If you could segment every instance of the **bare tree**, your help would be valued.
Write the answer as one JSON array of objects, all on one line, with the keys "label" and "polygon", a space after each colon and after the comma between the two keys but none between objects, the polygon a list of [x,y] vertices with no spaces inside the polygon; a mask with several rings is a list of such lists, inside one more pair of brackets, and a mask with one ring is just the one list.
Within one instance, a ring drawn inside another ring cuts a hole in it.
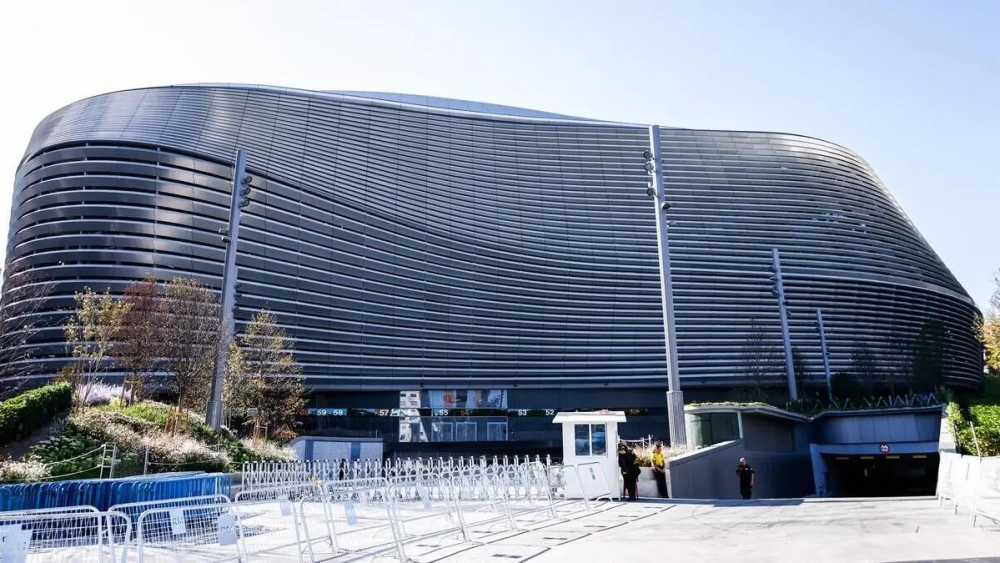
[{"label": "bare tree", "polygon": [[35,369],[31,361],[32,357],[30,343],[41,327],[36,324],[36,315],[44,306],[52,288],[52,283],[41,281],[30,271],[23,267],[8,262],[3,274],[2,293],[0,293],[0,397],[5,397],[16,393]]},{"label": "bare tree", "polygon": [[743,372],[748,384],[747,391],[753,400],[766,400],[768,396],[768,390],[775,382],[780,364],[780,357],[775,342],[755,317],[751,322],[743,348],[742,359]]},{"label": "bare tree", "polygon": [[795,381],[799,398],[805,398],[805,387],[808,382],[809,373],[808,372],[808,365],[804,357],[801,352],[797,347],[792,347],[792,362]]},{"label": "bare tree", "polygon": [[935,392],[944,382],[945,364],[949,342],[947,327],[940,319],[933,318],[926,321],[914,340],[914,346],[912,366],[914,388],[922,392]]},{"label": "bare tree", "polygon": [[113,350],[119,364],[128,374],[123,388],[128,387],[131,391],[131,398],[136,401],[142,398],[146,385],[155,373],[157,361],[162,356],[164,327],[163,300],[156,277],[150,275],[140,282],[134,282],[127,286],[122,299],[128,308],[123,318],[117,339],[118,343]]},{"label": "bare tree", "polygon": [[255,438],[262,430],[266,437],[269,431],[294,427],[297,415],[305,405],[303,381],[301,367],[296,360],[284,329],[279,326],[275,316],[270,311],[262,311],[255,315],[239,339],[238,348],[230,352],[230,381],[227,387],[227,393],[233,402],[232,406],[256,410],[256,421]]},{"label": "bare tree", "polygon": [[200,411],[206,407],[211,380],[214,370],[215,356],[220,337],[219,306],[217,296],[194,278],[175,278],[166,284],[165,293],[162,303],[162,323],[163,366],[169,376],[166,380],[166,386],[176,393],[178,408]]},{"label": "bare tree", "polygon": [[888,341],[889,349],[884,356],[885,378],[889,393],[894,396],[910,387],[912,376],[912,367],[914,351],[914,339],[898,327],[894,327]]},{"label": "bare tree", "polygon": [[851,353],[852,371],[858,382],[864,386],[866,393],[871,393],[879,376],[879,370],[878,359],[867,341],[860,340],[854,343]]},{"label": "bare tree", "polygon": [[127,304],[112,297],[109,292],[99,295],[89,288],[76,294],[77,307],[75,313],[65,322],[64,331],[67,345],[76,365],[76,369],[63,371],[74,379],[74,385],[83,391],[79,393],[85,403],[90,390],[98,382],[110,363],[113,349],[124,317],[128,310]]}]

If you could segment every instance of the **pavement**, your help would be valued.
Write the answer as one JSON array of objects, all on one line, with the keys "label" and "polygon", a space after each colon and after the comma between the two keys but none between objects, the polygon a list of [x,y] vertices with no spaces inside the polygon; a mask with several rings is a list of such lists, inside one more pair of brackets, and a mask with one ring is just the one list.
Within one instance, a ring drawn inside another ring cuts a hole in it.
[{"label": "pavement", "polygon": [[972,528],[968,514],[953,515],[949,506],[940,507],[934,498],[923,498],[859,499],[724,500],[720,501],[663,500],[605,503],[603,510],[571,515],[554,524],[541,524],[536,529],[481,538],[479,545],[439,551],[417,558],[422,563],[530,562],[535,563],[575,562],[602,563],[657,561],[683,562],[748,561],[765,563],[882,562],[1000,562],[1000,525],[982,519]]}]

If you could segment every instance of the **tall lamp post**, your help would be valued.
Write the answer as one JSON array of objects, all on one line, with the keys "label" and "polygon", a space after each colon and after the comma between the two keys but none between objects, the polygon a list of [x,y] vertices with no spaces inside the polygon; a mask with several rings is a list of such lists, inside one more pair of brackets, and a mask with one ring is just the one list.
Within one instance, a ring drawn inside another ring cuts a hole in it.
[{"label": "tall lamp post", "polygon": [[826,338],[826,333],[822,313],[822,309],[817,308],[816,313],[817,317],[816,328],[820,338],[821,349],[826,383],[829,398],[833,398],[832,387],[831,371],[830,369]]},{"label": "tall lamp post", "polygon": [[233,336],[235,327],[234,323],[235,295],[237,276],[236,259],[242,210],[248,205],[252,179],[246,172],[247,150],[237,149],[233,179],[228,229],[219,232],[227,244],[224,264],[220,313],[221,335],[216,355],[215,369],[205,423],[215,430],[220,430],[222,418],[222,396],[229,343]]},{"label": "tall lamp post", "polygon": [[646,193],[653,199],[656,222],[657,243],[659,252],[659,267],[665,338],[665,350],[668,373],[668,383],[667,400],[670,437],[671,446],[686,445],[687,441],[684,412],[683,394],[680,388],[680,383],[676,350],[675,315],[672,288],[672,280],[668,239],[668,223],[666,215],[671,206],[666,200],[662,176],[660,168],[661,158],[659,127],[653,124],[649,129],[649,148],[643,152],[645,170],[650,178]]},{"label": "tall lamp post", "polygon": [[787,307],[784,290],[779,248],[772,248],[772,264],[769,268],[771,272],[772,293],[778,300],[785,361],[786,373],[791,401],[798,401],[797,387],[795,378],[793,358],[789,331]]}]

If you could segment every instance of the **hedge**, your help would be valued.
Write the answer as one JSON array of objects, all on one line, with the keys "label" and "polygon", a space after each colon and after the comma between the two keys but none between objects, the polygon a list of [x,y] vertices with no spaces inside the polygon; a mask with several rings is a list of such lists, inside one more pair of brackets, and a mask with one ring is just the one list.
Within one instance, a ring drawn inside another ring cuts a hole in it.
[{"label": "hedge", "polygon": [[6,400],[0,403],[0,444],[4,444],[21,439],[33,433],[46,424],[52,421],[55,416],[69,410],[72,405],[72,386],[68,383],[59,383],[31,390]]},{"label": "hedge", "polygon": [[980,455],[986,457],[1000,456],[1000,405],[990,404],[974,404],[969,407],[968,411],[975,430],[970,425],[970,419],[966,417],[960,406],[956,401],[951,401],[948,405],[946,410],[948,421],[951,426],[953,436],[958,446],[968,455]]}]

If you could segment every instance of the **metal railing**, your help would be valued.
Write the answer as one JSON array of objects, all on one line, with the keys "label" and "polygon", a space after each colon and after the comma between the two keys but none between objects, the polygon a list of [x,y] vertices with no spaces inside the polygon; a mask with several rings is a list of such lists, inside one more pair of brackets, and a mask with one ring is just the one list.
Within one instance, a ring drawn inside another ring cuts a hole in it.
[{"label": "metal railing", "polygon": [[371,478],[391,478],[403,475],[440,472],[495,466],[518,466],[524,463],[533,462],[551,466],[553,461],[548,457],[508,456],[414,458],[389,460],[374,460],[370,459],[349,461],[324,460],[280,462],[245,462],[242,467],[242,490],[266,488],[288,484],[315,481],[353,480]]},{"label": "metal railing", "polygon": [[[557,493],[562,473],[580,480],[580,468],[523,463],[475,464],[441,470],[408,471],[389,477],[369,477],[323,481],[310,476],[308,481],[243,490],[232,499],[219,495],[119,504],[104,512],[88,506],[46,510],[0,513],[0,561],[51,561],[66,560],[103,563],[176,561],[221,563],[262,559],[306,562],[359,557],[389,557],[404,561],[450,546],[482,541],[501,531],[522,530],[586,514],[598,508],[593,499],[606,495],[602,492],[568,500]],[[605,483],[603,471],[596,482]]]}]

